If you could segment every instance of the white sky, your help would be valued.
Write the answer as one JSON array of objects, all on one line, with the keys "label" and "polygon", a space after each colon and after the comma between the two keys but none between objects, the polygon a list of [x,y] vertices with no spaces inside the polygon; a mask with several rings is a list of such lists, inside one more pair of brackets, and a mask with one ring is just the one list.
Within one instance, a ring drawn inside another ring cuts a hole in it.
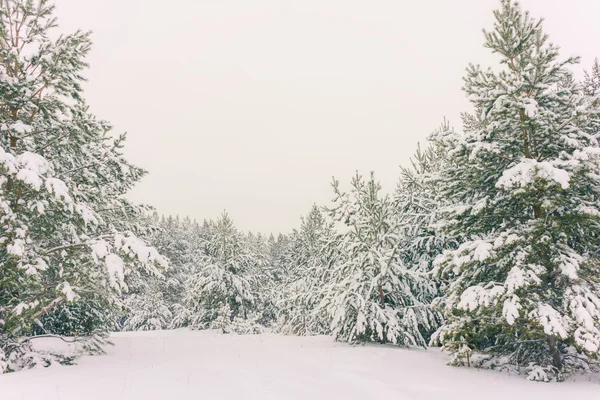
[{"label": "white sky", "polygon": [[[160,213],[214,219],[226,208],[240,229],[267,232],[286,232],[299,225],[299,216],[306,213],[314,202],[324,206],[332,199],[331,176],[347,183],[357,169],[366,176],[372,169],[387,191],[394,190],[401,163],[405,165],[417,146],[447,117],[456,128],[460,128],[459,113],[470,108],[460,89],[464,70],[468,62],[493,65],[495,60],[483,46],[482,28],[492,28],[492,10],[500,4],[498,0],[359,0],[55,0],[61,31],[70,32],[78,28],[94,31],[86,96],[94,114],[113,123],[116,132],[128,131],[127,157],[151,172],[129,196],[135,201],[156,206]],[[595,56],[600,56],[600,0],[523,0],[521,4],[535,16],[544,16],[546,30],[565,55],[582,55],[582,68],[590,66]]]}]

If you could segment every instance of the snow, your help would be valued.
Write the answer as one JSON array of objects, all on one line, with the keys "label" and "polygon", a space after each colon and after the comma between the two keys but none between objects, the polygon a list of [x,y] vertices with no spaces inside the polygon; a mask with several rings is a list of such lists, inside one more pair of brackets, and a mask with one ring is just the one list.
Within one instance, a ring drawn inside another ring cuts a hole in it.
[{"label": "snow", "polygon": [[487,307],[506,291],[503,286],[494,286],[490,289],[487,289],[481,286],[470,286],[461,295],[460,302],[456,305],[460,309],[474,311],[482,305]]},{"label": "snow", "polygon": [[42,182],[41,178],[34,172],[30,170],[26,169],[21,169],[17,174],[16,179],[21,181],[28,185],[32,186],[37,190],[39,190],[41,186]]},{"label": "snow", "polygon": [[528,99],[528,100],[524,106],[525,113],[529,118],[533,118],[537,114],[539,106],[537,102],[533,99]]},{"label": "snow", "polygon": [[124,262],[118,255],[114,254],[110,254],[106,256],[105,261],[109,276],[109,282],[111,286],[117,290],[120,290],[120,288],[126,288],[124,281]]},{"label": "snow", "polygon": [[548,382],[549,378],[545,371],[542,367],[538,366],[534,366],[529,374],[527,378],[528,379],[532,381],[544,382]]},{"label": "snow", "polygon": [[563,262],[560,266],[562,274],[563,274],[570,278],[574,280],[578,279],[578,275],[577,271],[580,269],[579,264],[582,258],[576,254],[572,254],[570,257],[565,255],[561,256]]},{"label": "snow", "polygon": [[[516,266],[511,268],[508,274],[505,282],[505,286],[508,294],[512,294],[519,288],[533,284],[537,284],[541,282],[539,278],[533,270],[524,271],[520,268]],[[530,268],[534,268],[536,267],[530,264]]]},{"label": "snow", "polygon": [[[43,355],[50,353],[76,357],[84,354],[84,350],[82,342],[80,342],[72,338],[66,337],[61,339],[59,336],[52,336],[54,335],[46,336],[42,335],[37,337],[31,341],[33,350]],[[61,366],[57,362],[56,366]],[[40,368],[38,369],[42,370],[45,368]]]},{"label": "snow", "polygon": [[509,325],[514,325],[515,319],[519,317],[519,312],[518,310],[522,308],[519,302],[519,298],[514,294],[511,299],[506,299],[503,306],[503,315],[506,319],[506,320]]},{"label": "snow", "polygon": [[97,225],[99,221],[98,220],[95,215],[92,209],[84,204],[78,204],[75,206],[75,210],[79,213],[86,224],[87,225],[88,224]]},{"label": "snow", "polygon": [[475,241],[474,244],[477,247],[474,247],[473,255],[473,259],[479,261],[483,261],[487,259],[491,256],[491,253],[493,246],[492,244],[481,241]]},{"label": "snow", "polygon": [[65,295],[66,300],[70,302],[74,300],[76,296],[76,295],[69,283],[65,281],[62,286],[61,292]]},{"label": "snow", "polygon": [[30,309],[39,305],[39,302],[37,300],[33,302],[28,304],[26,303],[21,303],[17,305],[14,309],[15,314],[18,315],[22,314],[23,311]]},{"label": "snow", "polygon": [[109,245],[106,241],[102,240],[98,240],[93,244],[91,245],[92,253],[93,256],[96,261],[99,259],[105,258],[109,253]]},{"label": "snow", "polygon": [[564,317],[550,305],[542,303],[540,303],[537,309],[532,312],[532,317],[537,317],[539,322],[544,328],[544,332],[548,335],[555,335],[560,338],[567,338],[569,335],[567,329],[569,321],[564,320],[569,317]]},{"label": "snow", "polygon": [[576,331],[574,335],[576,342],[586,350],[590,352],[597,352],[600,347],[600,333],[596,328],[588,329],[584,327],[579,327]]},{"label": "snow", "polygon": [[573,153],[573,159],[577,160],[586,161],[592,159],[600,159],[600,148],[598,147],[586,147],[581,150],[575,150]]},{"label": "snow", "polygon": [[579,205],[577,208],[577,211],[588,216],[596,217],[600,217],[600,210],[597,208],[587,206],[583,205]]},{"label": "snow", "polygon": [[13,243],[7,245],[7,250],[8,254],[11,254],[17,256],[23,256],[25,249],[24,245],[24,241],[21,239],[15,239]]},{"label": "snow", "polygon": [[10,129],[20,134],[29,133],[33,131],[32,127],[28,125],[23,123],[22,121],[18,120],[10,126],[9,130]]},{"label": "snow", "polygon": [[[335,342],[329,337],[293,337],[268,334],[243,336],[219,334],[213,331],[170,331],[133,332],[113,334],[112,340],[115,344],[105,356],[83,357],[76,366],[50,366],[0,376],[0,397],[4,400],[111,400],[220,399],[269,400],[343,399],[450,400],[474,400],[539,399],[550,400],[597,398],[599,387],[596,377],[577,376],[564,383],[538,383],[526,381],[525,377],[490,371],[445,366],[447,358],[437,350],[408,350],[390,346],[372,345],[354,347]],[[36,348],[51,351],[54,343],[61,349],[76,353],[74,346],[57,339],[45,338],[33,341]]]},{"label": "snow", "polygon": [[501,188],[508,189],[525,187],[533,184],[536,179],[546,180],[549,184],[555,183],[559,185],[564,189],[568,189],[570,182],[570,176],[568,172],[562,169],[555,167],[552,163],[545,161],[540,162],[532,159],[524,159],[519,163],[504,171],[502,176],[496,184],[496,188]]},{"label": "snow", "polygon": [[19,166],[24,169],[31,171],[37,175],[41,175],[47,172],[49,168],[49,165],[45,158],[35,153],[29,152],[25,152],[17,156],[16,160]]},{"label": "snow", "polygon": [[0,165],[4,166],[9,172],[16,172],[16,160],[12,154],[8,153],[0,146]]},{"label": "snow", "polygon": [[46,188],[48,192],[53,193],[58,200],[63,201],[68,204],[72,203],[73,201],[71,197],[68,192],[68,189],[66,185],[62,180],[55,178],[48,178],[46,181]]},{"label": "snow", "polygon": [[133,257],[137,257],[142,263],[147,264],[155,262],[165,268],[168,266],[166,259],[162,257],[154,247],[149,246],[142,240],[132,235],[125,236],[120,234],[115,234],[115,247]]},{"label": "snow", "polygon": [[27,304],[23,303],[19,303],[14,309],[15,314],[17,315],[21,315],[23,311],[27,309],[28,308]]},{"label": "snow", "polygon": [[575,332],[574,336],[576,343],[591,352],[597,352],[600,348],[600,330],[595,325],[595,319],[599,318],[600,312],[599,308],[600,304],[599,299],[591,293],[587,293],[583,287],[575,286],[573,292],[569,294],[573,297],[570,301],[569,307],[579,326]]},{"label": "snow", "polygon": [[18,170],[16,178],[25,183],[32,186],[37,190],[39,190],[42,184],[42,180],[40,176],[47,172],[49,168],[49,165],[45,158],[37,154],[29,152],[25,152],[14,158],[2,150],[0,153],[0,161],[11,171],[16,171]]}]

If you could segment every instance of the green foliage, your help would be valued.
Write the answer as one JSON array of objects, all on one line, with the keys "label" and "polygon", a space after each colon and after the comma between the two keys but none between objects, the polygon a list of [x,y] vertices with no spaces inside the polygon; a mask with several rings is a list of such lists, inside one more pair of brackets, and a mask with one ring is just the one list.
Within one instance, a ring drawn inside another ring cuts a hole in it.
[{"label": "green foliage", "polygon": [[286,254],[287,272],[285,279],[279,287],[277,306],[279,311],[278,318],[278,329],[283,333],[300,335],[321,334],[330,334],[330,316],[318,307],[324,296],[323,288],[329,281],[331,269],[338,256],[338,238],[332,223],[325,218],[318,207],[314,205],[306,217],[302,217],[300,229],[291,234]]},{"label": "green foliage", "polygon": [[79,32],[50,39],[49,30],[55,27],[54,7],[43,0],[2,0],[0,4],[0,219],[3,229],[0,240],[0,358],[9,361],[0,364],[0,371],[15,370],[30,364],[20,347],[28,344],[24,337],[40,333],[106,332],[113,325],[109,321],[119,303],[118,295],[127,289],[128,278],[146,274],[160,275],[159,268],[165,264],[161,256],[134,235],[139,226],[131,222],[142,210],[122,197],[146,173],[126,161],[121,152],[125,136],[111,137],[109,125],[90,114],[82,96],[83,70],[88,66],[85,60],[91,46],[90,33]]},{"label": "green foliage", "polygon": [[443,297],[437,301],[445,312],[447,321],[435,336],[437,341],[460,358],[469,353],[464,347],[486,353],[481,365],[539,366],[559,373],[565,368],[579,366],[581,360],[596,357],[600,348],[600,305],[598,281],[595,277],[600,273],[598,256],[600,183],[597,177],[600,155],[598,130],[599,112],[596,100],[586,95],[581,85],[573,79],[567,67],[578,61],[573,58],[559,60],[558,48],[549,43],[540,21],[535,21],[514,2],[503,0],[500,10],[494,12],[495,19],[494,30],[485,33],[485,46],[501,57],[502,70],[496,72],[473,65],[468,66],[464,90],[476,110],[474,115],[464,115],[464,135],[445,128],[432,137],[435,142],[446,148],[451,167],[442,170],[441,196],[452,199],[452,203],[440,209],[442,232],[463,238],[459,247],[445,252],[436,262],[435,273],[439,279],[449,282]]},{"label": "green foliage", "polygon": [[326,287],[324,298],[319,307],[326,310],[332,319],[332,330],[337,339],[352,342],[377,341],[409,346],[427,346],[423,333],[437,326],[437,315],[420,298],[432,296],[436,288],[424,274],[404,265],[401,255],[401,231],[389,197],[380,195],[381,188],[372,175],[366,182],[358,174],[353,179],[350,194],[341,191],[336,180],[333,185],[336,196],[334,201],[335,207],[329,210],[333,220],[345,224],[345,230],[341,237],[340,250],[343,255],[334,266]]}]

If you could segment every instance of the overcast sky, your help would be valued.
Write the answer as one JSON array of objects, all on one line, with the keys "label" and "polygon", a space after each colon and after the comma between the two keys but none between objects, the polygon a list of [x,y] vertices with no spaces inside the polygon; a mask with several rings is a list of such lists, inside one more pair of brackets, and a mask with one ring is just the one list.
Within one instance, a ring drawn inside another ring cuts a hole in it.
[{"label": "overcast sky", "polygon": [[[314,202],[324,206],[332,199],[331,176],[347,183],[357,169],[366,176],[372,169],[387,191],[394,190],[401,165],[406,164],[418,144],[446,118],[460,130],[459,113],[470,108],[460,89],[465,66],[470,62],[493,66],[496,60],[483,46],[482,28],[492,26],[492,10],[498,6],[498,0],[361,0],[55,0],[61,31],[69,32],[78,28],[94,31],[86,96],[93,113],[113,124],[117,132],[128,131],[127,157],[150,173],[129,196],[135,201],[153,205],[162,213],[188,215],[196,219],[215,218],[226,208],[240,229],[266,232],[288,232],[299,224],[299,216],[306,213]],[[600,0],[522,0],[523,6],[535,16],[543,16],[552,41],[562,47],[564,55],[580,55],[586,69],[600,53]]]}]

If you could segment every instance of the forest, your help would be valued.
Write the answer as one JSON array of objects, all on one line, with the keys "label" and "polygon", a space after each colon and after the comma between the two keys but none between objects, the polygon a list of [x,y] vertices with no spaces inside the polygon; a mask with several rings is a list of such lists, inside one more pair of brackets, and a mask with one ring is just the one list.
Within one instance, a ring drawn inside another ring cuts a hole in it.
[{"label": "forest", "polygon": [[188,217],[161,215],[150,206],[132,203],[126,195],[147,171],[130,163],[123,154],[127,135],[112,132],[110,123],[97,118],[87,106],[82,89],[92,34],[82,31],[54,36],[58,25],[52,4],[45,0],[0,0],[0,349],[0,373],[15,372],[35,366],[76,363],[73,357],[35,351],[33,344],[40,337],[71,337],[80,342],[89,354],[103,354],[111,343],[110,332],[178,329],[213,330],[232,335],[271,333],[301,336],[324,335],[355,345],[369,342],[416,348],[441,347],[454,366],[510,371],[537,381],[562,381],[574,373],[599,371],[600,334],[600,63],[587,66],[582,80],[574,74],[580,59],[563,57],[544,31],[544,25],[512,0],[500,0],[492,26],[483,31],[483,46],[499,58],[495,66],[467,65],[462,88],[472,107],[463,113],[459,130],[445,120],[415,152],[409,167],[401,168],[396,187],[384,191],[373,172],[332,180],[331,204],[315,204],[290,232],[271,235],[240,231],[226,211],[216,220],[198,221]]}]

